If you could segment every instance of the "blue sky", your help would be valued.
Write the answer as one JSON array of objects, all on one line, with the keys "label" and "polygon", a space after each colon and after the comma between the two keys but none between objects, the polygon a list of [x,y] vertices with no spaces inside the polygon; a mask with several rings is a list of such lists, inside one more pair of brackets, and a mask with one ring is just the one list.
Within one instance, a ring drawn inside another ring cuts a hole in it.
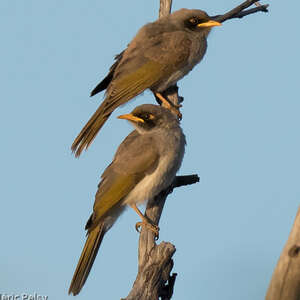
[{"label": "blue sky", "polygon": [[[176,247],[174,272],[178,273],[173,299],[210,299],[251,300],[264,298],[271,275],[291,227],[300,201],[299,82],[299,57],[300,48],[298,16],[300,3],[294,1],[292,9],[277,1],[270,1],[270,13],[253,15],[240,20],[227,21],[224,26],[215,28],[209,37],[207,54],[201,64],[179,83],[180,93],[185,97],[182,124],[188,143],[180,174],[198,173],[202,180],[199,184],[178,189],[169,197],[160,224],[160,239],[174,243]],[[39,293],[53,299],[71,299],[67,292],[71,278],[85,240],[84,225],[90,214],[101,173],[110,162],[118,145],[131,130],[130,125],[115,117],[143,103],[155,103],[149,91],[115,111],[89,150],[76,160],[71,153],[70,146],[74,138],[102,100],[104,95],[89,98],[90,91],[106,74],[115,54],[120,53],[142,25],[157,18],[159,1],[69,1],[5,0],[0,2],[1,53],[0,58],[1,103],[0,124],[2,130],[1,165],[1,216],[0,293]],[[133,228],[139,217],[132,211],[127,210],[105,238],[86,284],[77,299],[118,299],[126,297],[134,281],[137,269],[137,251],[138,235]],[[174,0],[173,11],[182,7],[203,9],[212,15],[222,13],[238,5],[241,1],[192,1]]]}]

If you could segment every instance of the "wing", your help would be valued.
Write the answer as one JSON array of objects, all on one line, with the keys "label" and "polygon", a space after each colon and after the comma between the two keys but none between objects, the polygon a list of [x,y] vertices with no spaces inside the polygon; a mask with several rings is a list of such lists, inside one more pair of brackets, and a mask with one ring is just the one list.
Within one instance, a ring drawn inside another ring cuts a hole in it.
[{"label": "wing", "polygon": [[[139,67],[132,70],[129,69],[126,73],[122,71],[122,75],[119,73],[117,73],[109,86],[107,90],[107,96],[103,103],[103,113],[108,114],[112,112],[115,108],[127,102],[131,99],[137,96],[143,92],[148,88],[151,88],[161,78],[165,68],[166,67],[162,64],[148,59],[144,59],[144,63]],[[117,72],[118,70],[114,71]]]},{"label": "wing", "polygon": [[134,131],[123,141],[118,150],[113,161],[104,172],[102,176],[102,180],[99,185],[95,198],[93,213],[86,226],[89,232],[94,228],[106,217],[117,213],[119,207],[123,200],[137,184],[140,181],[148,174],[154,171],[158,162],[158,153],[153,146],[151,139],[143,136]]},{"label": "wing", "polygon": [[107,96],[103,103],[105,113],[111,113],[116,107],[125,103],[138,95],[148,88],[154,87],[171,76],[175,72],[184,67],[188,62],[190,55],[190,49],[192,42],[184,32],[168,32],[149,35],[149,26],[144,26],[128,47],[124,52],[120,61],[114,71],[113,78],[107,89]]},{"label": "wing", "polygon": [[146,58],[152,61],[163,63],[166,67],[164,72],[164,76],[169,76],[173,73],[181,69],[187,65],[190,57],[191,51],[192,41],[188,35],[183,31],[173,31],[171,32],[163,32],[159,34],[152,35],[149,39],[149,45],[145,47],[144,55]]},{"label": "wing", "polygon": [[123,50],[121,53],[115,56],[115,62],[110,68],[108,75],[93,89],[90,95],[91,97],[98,93],[107,88],[113,78],[114,72],[117,66],[121,60],[124,52]]},{"label": "wing", "polygon": [[113,111],[119,106],[127,102],[141,93],[148,88],[154,91],[159,87],[165,89],[183,76],[186,72],[177,72],[181,69],[185,67],[189,59],[190,48],[191,42],[184,32],[159,32],[148,36],[148,27],[155,23],[143,27],[127,48],[122,54],[116,65],[112,67],[111,73],[104,80],[96,89],[96,92],[106,88],[106,97],[102,103],[75,139],[71,147],[72,151],[76,152],[76,156],[80,155],[84,148],[87,149]]}]

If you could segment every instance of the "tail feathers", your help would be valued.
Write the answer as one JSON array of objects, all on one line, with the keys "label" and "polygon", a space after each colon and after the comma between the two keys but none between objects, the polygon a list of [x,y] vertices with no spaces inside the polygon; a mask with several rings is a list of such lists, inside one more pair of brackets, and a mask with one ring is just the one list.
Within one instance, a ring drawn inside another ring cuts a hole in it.
[{"label": "tail feathers", "polygon": [[[136,81],[133,85],[127,85],[118,89],[107,92],[107,96],[108,95],[81,131],[74,141],[71,147],[72,151],[75,152],[75,156],[79,157],[83,150],[88,148],[96,136],[99,131],[107,120],[113,111],[118,107],[124,104],[130,100],[138,95],[145,90],[145,85],[142,77],[141,79]],[[146,88],[152,85],[152,82],[148,81],[146,85]],[[123,80],[123,85],[125,85]]]},{"label": "tail feathers", "polygon": [[104,224],[100,224],[100,225],[90,232],[88,236],[83,250],[78,263],[72,279],[69,290],[69,294],[77,295],[81,290],[88,276],[93,264],[98,251],[100,245],[103,239],[105,232]]},{"label": "tail feathers", "polygon": [[105,107],[107,103],[104,101],[99,107],[78,135],[74,141],[71,147],[72,151],[75,152],[75,157],[79,157],[83,150],[88,148],[96,136],[99,131],[102,127],[111,114],[113,110],[111,110],[107,112]]},{"label": "tail feathers", "polygon": [[106,89],[112,80],[113,78],[113,72],[111,71],[92,91],[90,94],[91,97],[102,91]]},{"label": "tail feathers", "polygon": [[114,77],[114,73],[122,58],[125,50],[119,54],[115,56],[115,62],[110,68],[108,75],[93,89],[90,95],[91,97],[104,90],[107,89],[113,78]]}]

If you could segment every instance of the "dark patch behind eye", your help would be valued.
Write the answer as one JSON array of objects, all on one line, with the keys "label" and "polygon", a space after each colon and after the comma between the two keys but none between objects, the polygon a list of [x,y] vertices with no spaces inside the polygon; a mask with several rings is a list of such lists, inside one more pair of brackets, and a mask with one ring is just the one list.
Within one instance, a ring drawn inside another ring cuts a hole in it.
[{"label": "dark patch behind eye", "polygon": [[197,17],[193,17],[189,19],[189,22],[194,25],[198,24],[198,18]]},{"label": "dark patch behind eye", "polygon": [[155,117],[150,113],[141,113],[136,116],[140,118],[141,118],[146,121],[151,120],[153,120]]},{"label": "dark patch behind eye", "polygon": [[195,16],[193,17],[192,17],[185,21],[185,23],[186,27],[190,28],[194,28],[198,26],[196,25],[203,23],[207,21],[205,18],[202,18]]}]

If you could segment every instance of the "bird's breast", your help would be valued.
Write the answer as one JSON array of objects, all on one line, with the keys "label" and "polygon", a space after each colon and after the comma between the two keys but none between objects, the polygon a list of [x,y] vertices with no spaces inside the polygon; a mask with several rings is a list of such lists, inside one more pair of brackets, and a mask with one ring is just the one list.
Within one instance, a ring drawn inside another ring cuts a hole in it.
[{"label": "bird's breast", "polygon": [[[161,152],[159,162],[156,168],[152,173],[145,176],[128,195],[124,200],[124,204],[139,204],[151,199],[161,192],[163,190],[170,186],[173,181],[175,177],[177,172],[181,165],[184,153],[185,143],[184,135],[182,133],[178,137],[174,136],[170,139],[166,138],[163,143],[166,146],[165,149],[161,149]],[[170,135],[173,135],[171,131]],[[166,140],[168,141],[166,144]]]},{"label": "bird's breast", "polygon": [[173,72],[161,82],[159,84],[155,89],[158,92],[162,92],[168,88],[169,87],[175,84],[192,70],[203,58],[206,52],[207,46],[207,41],[205,37],[197,37],[199,38],[195,38],[191,39],[191,42],[189,46],[189,53],[188,57],[185,62],[186,63],[182,63],[180,68],[179,68]]}]

